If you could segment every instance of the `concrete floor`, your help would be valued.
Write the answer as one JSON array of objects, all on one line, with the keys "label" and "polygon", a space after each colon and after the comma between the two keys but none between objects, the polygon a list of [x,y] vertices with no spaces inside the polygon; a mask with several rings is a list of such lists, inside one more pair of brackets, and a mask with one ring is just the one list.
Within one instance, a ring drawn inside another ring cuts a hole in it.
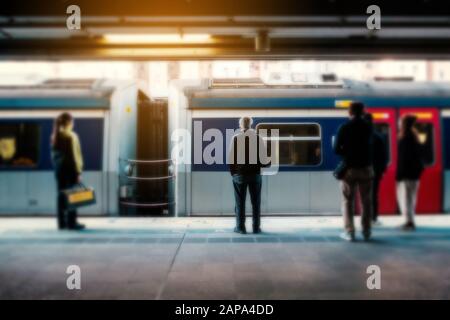
[{"label": "concrete floor", "polygon": [[[374,240],[369,243],[362,242],[348,243],[338,239],[342,220],[338,217],[263,218],[264,235],[238,235],[231,232],[234,220],[230,218],[89,218],[80,219],[90,227],[82,232],[54,231],[55,220],[48,218],[0,218],[0,299],[7,299],[381,299],[450,299],[450,216],[420,216],[417,222],[420,228],[414,233],[401,232],[396,227],[403,221],[398,217],[382,217],[383,226],[374,229]],[[66,286],[66,267],[75,264],[81,267],[81,290],[68,290]],[[373,263],[381,268],[381,290],[368,290],[366,284],[367,277],[366,268]]]}]

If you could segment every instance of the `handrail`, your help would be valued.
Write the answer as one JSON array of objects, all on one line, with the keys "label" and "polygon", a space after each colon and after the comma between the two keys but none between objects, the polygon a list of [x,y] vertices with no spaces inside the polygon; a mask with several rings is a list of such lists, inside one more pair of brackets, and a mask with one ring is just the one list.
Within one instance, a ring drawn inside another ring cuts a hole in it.
[{"label": "handrail", "polygon": [[154,203],[141,203],[125,201],[120,201],[120,202],[122,205],[140,207],[155,207],[166,206],[175,204],[175,202]]},{"label": "handrail", "polygon": [[122,176],[127,178],[131,180],[168,180],[175,177],[175,175],[164,176],[158,177],[138,177],[122,175]]},{"label": "handrail", "polygon": [[119,161],[129,162],[131,163],[148,164],[166,163],[174,162],[175,161],[174,159],[170,159],[152,160],[145,160],[129,159],[125,159],[119,158]]},{"label": "handrail", "polygon": [[[119,205],[126,210],[144,210],[160,210],[166,207],[169,208],[176,203],[171,199],[167,199],[164,195],[169,193],[169,185],[177,177],[173,170],[176,163],[174,159],[143,160],[137,159],[125,159],[119,157],[119,187],[130,188],[129,193],[127,189],[122,197],[121,189],[119,190]],[[151,198],[145,193],[143,198],[138,197],[140,190],[146,188],[138,181],[146,182],[150,182],[154,181],[158,190],[157,195],[162,191],[162,194],[156,199]],[[149,175],[155,174],[160,176],[139,176],[146,172],[140,172],[139,167],[142,165],[150,170],[158,169],[158,172],[148,172]],[[160,168],[165,170],[160,172]],[[150,202],[152,201],[161,201],[159,202]],[[152,167],[147,167],[149,165]]]}]

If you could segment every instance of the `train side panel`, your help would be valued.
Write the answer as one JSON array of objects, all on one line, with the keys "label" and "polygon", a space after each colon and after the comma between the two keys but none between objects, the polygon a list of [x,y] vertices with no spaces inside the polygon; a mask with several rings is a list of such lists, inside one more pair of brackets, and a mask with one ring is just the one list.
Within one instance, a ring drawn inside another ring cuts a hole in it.
[{"label": "train side panel", "polygon": [[[0,214],[46,214],[56,212],[56,185],[50,151],[50,140],[54,118],[60,111],[55,110],[50,112],[29,111],[1,112],[0,129],[0,139],[9,140],[15,151],[13,157],[8,160],[4,157],[0,167]],[[75,122],[75,129],[79,135],[85,163],[85,171],[83,177],[86,184],[94,187],[99,194],[97,203],[89,208],[88,213],[93,214],[99,214],[104,213],[104,200],[102,196],[104,185],[102,181],[102,166],[103,132],[104,123],[102,116],[103,112],[74,112]],[[31,130],[34,134],[26,134]]]},{"label": "train side panel", "polygon": [[[266,123],[283,125],[314,121],[321,127],[321,164],[301,163],[304,153],[313,160],[314,154],[305,149],[300,152],[284,144],[285,160],[291,158],[277,175],[263,177],[262,201],[262,212],[271,214],[338,213],[341,201],[338,181],[331,175],[338,161],[331,148],[331,141],[336,133],[339,123],[343,123],[349,115],[347,109],[351,101],[362,101],[375,116],[375,125],[389,143],[390,163],[381,183],[380,198],[380,214],[398,214],[395,179],[397,155],[398,122],[401,115],[410,112],[419,114],[419,130],[430,159],[421,182],[418,198],[417,213],[436,213],[450,210],[450,165],[449,156],[450,116],[448,110],[442,122],[438,114],[440,109],[448,108],[450,101],[450,92],[448,84],[412,82],[362,82],[347,80],[342,87],[315,86],[311,87],[282,87],[263,84],[253,87],[245,83],[241,86],[238,79],[229,84],[217,82],[178,83],[176,94],[181,102],[170,111],[176,115],[176,125],[191,132],[196,120],[202,121],[202,132],[208,129],[218,129],[222,132],[228,128],[237,129],[239,116],[253,116],[256,126]],[[232,182],[225,164],[210,164],[200,163],[185,167],[177,177],[176,199],[184,215],[209,214],[232,214],[234,202]],[[292,144],[299,140],[295,135],[295,128],[285,129],[294,131]],[[211,140],[206,139],[200,147],[201,152]],[[227,146],[221,151],[226,154]]]},{"label": "train side panel", "polygon": [[[252,110],[247,113],[254,118],[254,125],[257,129],[274,124],[278,126],[288,125],[291,130],[300,130],[305,125],[313,125],[320,128],[320,144],[310,144],[315,149],[307,156],[287,150],[294,148],[308,148],[308,146],[294,146],[292,142],[280,148],[281,152],[287,153],[285,161],[289,161],[290,156],[294,161],[305,162],[297,165],[281,165],[277,174],[263,176],[262,203],[262,212],[272,214],[296,214],[300,213],[321,214],[338,214],[340,206],[340,199],[339,186],[332,174],[338,160],[332,150],[333,138],[338,128],[345,120],[346,112],[341,110],[295,110],[264,111]],[[225,160],[229,147],[224,141],[222,153],[223,159],[222,164],[193,163],[191,176],[191,195],[192,201],[191,214],[197,214],[229,215],[234,212],[233,187]],[[239,114],[244,115],[244,111],[235,110],[231,112],[219,111],[196,111],[192,119],[192,127],[196,123],[203,133],[210,129],[218,129],[225,138],[227,129],[237,130]],[[201,147],[203,153],[210,142],[204,140]],[[295,157],[306,158],[294,160]],[[248,208],[250,203],[248,198]]]},{"label": "train side panel", "polygon": [[443,145],[444,163],[444,181],[443,196],[444,200],[443,203],[443,207],[445,212],[450,212],[450,108],[442,111],[441,115],[442,115]]},{"label": "train side panel", "polygon": [[103,85],[115,88],[110,98],[110,106],[109,111],[105,116],[105,147],[103,150],[104,160],[104,171],[103,180],[107,187],[103,196],[106,198],[104,211],[110,215],[117,216],[119,212],[118,198],[119,190],[119,158],[124,159],[136,159],[137,123],[137,100],[138,92],[137,85],[132,82],[112,81],[106,80]]}]

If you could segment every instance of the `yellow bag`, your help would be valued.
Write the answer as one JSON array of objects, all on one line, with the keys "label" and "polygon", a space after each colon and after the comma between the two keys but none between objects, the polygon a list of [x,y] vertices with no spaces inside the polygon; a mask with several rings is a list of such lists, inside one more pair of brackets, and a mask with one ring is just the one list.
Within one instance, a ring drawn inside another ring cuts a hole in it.
[{"label": "yellow bag", "polygon": [[61,191],[64,196],[64,200],[68,209],[74,209],[94,204],[96,203],[96,198],[94,189],[91,187],[87,187],[82,184],[80,184],[73,188]]}]

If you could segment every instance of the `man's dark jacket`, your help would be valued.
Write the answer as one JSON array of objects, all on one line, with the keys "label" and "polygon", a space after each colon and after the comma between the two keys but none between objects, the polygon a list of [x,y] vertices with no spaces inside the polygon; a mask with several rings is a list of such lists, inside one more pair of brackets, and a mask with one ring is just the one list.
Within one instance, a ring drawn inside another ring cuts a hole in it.
[{"label": "man's dark jacket", "polygon": [[398,144],[397,168],[396,179],[397,181],[404,180],[419,180],[420,176],[424,169],[423,157],[422,148],[415,135],[410,133],[399,139]]},{"label": "man's dark jacket", "polygon": [[71,138],[65,135],[60,135],[57,146],[53,146],[51,152],[52,161],[55,168],[55,172],[57,179],[64,178],[74,182],[77,181],[79,173],[77,172],[75,158],[73,150],[73,142]]},{"label": "man's dark jacket", "polygon": [[334,150],[336,154],[341,156],[347,168],[363,168],[373,165],[373,130],[371,125],[361,117],[355,117],[339,127],[334,146]]},{"label": "man's dark jacket", "polygon": [[386,169],[388,164],[388,152],[387,145],[385,141],[381,135],[375,130],[373,132],[373,164],[375,176],[380,177],[382,176]]},{"label": "man's dark jacket", "polygon": [[[270,165],[267,158],[261,159],[260,156],[260,147],[265,148],[265,144],[262,138],[253,129],[243,130],[243,131],[233,137],[230,148],[228,160],[231,175],[252,175],[261,174],[261,167],[266,167]],[[250,143],[255,143],[256,145],[254,150],[257,152],[256,155],[255,162],[251,163],[250,150]],[[239,163],[238,158],[238,149],[245,155],[245,162]],[[241,144],[237,141],[245,141],[245,144]],[[266,153],[262,152],[263,157]]]}]

